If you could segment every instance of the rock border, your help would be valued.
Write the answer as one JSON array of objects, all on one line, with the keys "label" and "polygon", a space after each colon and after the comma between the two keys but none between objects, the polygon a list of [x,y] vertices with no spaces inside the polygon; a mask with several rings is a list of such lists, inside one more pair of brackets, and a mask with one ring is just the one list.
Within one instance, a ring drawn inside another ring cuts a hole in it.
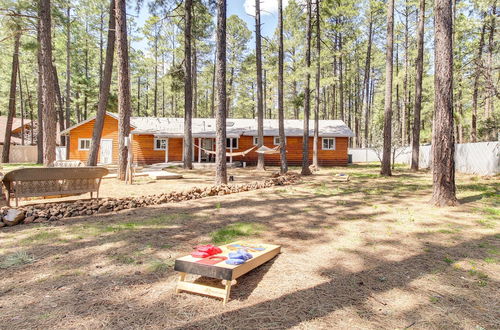
[{"label": "rock border", "polygon": [[5,206],[0,209],[0,228],[6,226],[12,226],[23,223],[26,224],[56,221],[65,218],[80,216],[89,216],[95,214],[103,214],[122,210],[184,201],[198,199],[211,196],[219,196],[242,192],[268,188],[274,186],[294,184],[300,181],[300,176],[295,173],[288,173],[284,175],[273,175],[273,177],[265,180],[242,184],[232,185],[216,185],[204,188],[195,187],[185,191],[179,192],[174,192],[136,197],[114,198],[104,198],[80,201],[82,200],[63,202],[47,203],[24,206],[14,209]]}]

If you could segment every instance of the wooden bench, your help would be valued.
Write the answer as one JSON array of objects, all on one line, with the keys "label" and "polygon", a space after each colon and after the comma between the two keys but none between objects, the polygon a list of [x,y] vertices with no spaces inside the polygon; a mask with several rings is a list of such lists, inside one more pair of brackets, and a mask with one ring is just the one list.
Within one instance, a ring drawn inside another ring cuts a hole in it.
[{"label": "wooden bench", "polygon": [[25,168],[14,170],[5,174],[2,181],[5,187],[7,196],[7,205],[10,205],[10,199],[14,197],[18,207],[18,198],[27,197],[34,197],[68,195],[76,195],[86,193],[90,193],[91,199],[95,191],[97,199],[99,196],[99,189],[102,177],[108,173],[108,169],[101,167],[53,168]]},{"label": "wooden bench", "polygon": [[[281,246],[275,245],[240,241],[220,246],[222,252],[216,256],[227,256],[229,252],[239,249],[234,245],[239,245],[249,247],[246,250],[253,255],[253,258],[240,265],[230,265],[222,261],[214,265],[207,265],[198,262],[203,259],[193,257],[189,255],[176,259],[174,269],[180,273],[179,281],[177,285],[176,292],[187,291],[206,295],[223,299],[224,306],[229,299],[231,286],[236,284],[236,279],[275,257],[280,252]],[[222,280],[223,288],[216,287],[187,281],[185,276],[189,274],[199,275]],[[250,247],[260,247],[265,249],[262,251],[255,251]]]}]

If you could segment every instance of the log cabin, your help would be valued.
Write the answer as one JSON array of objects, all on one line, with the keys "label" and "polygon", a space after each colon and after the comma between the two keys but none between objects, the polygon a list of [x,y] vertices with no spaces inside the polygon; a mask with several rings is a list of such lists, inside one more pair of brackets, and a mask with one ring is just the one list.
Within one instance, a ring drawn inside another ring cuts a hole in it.
[{"label": "log cabin", "polygon": [[[131,117],[131,141],[134,163],[141,165],[148,165],[158,163],[174,163],[183,161],[183,150],[184,118],[144,117]],[[348,139],[355,135],[342,120],[319,120],[318,161],[320,166],[346,166],[348,162]],[[247,151],[257,145],[257,119],[239,119],[227,118],[227,140],[226,147],[229,154]],[[192,122],[193,150],[193,162],[215,162],[214,155],[207,151],[215,151],[215,118],[194,118]],[[69,136],[68,159],[86,162],[90,147],[95,116],[66,129],[61,134]],[[103,165],[116,163],[118,159],[118,115],[108,112],[105,117],[99,153],[98,162]],[[287,159],[289,165],[298,166],[302,163],[303,120],[284,120],[286,141]],[[264,139],[263,143],[266,147],[273,148],[279,145],[278,119],[264,119]],[[255,148],[244,155],[228,157],[229,162],[244,162],[248,165],[256,165],[258,156]],[[279,166],[280,154],[265,154],[265,164],[271,166]],[[309,159],[312,164],[314,129],[309,130]],[[314,123],[311,119],[309,127],[314,127]]]}]

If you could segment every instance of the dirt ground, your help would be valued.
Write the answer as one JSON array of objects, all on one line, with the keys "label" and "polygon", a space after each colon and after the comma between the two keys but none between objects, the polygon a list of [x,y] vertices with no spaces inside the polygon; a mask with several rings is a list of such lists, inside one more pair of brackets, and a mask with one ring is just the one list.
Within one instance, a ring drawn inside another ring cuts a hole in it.
[{"label": "dirt ground", "polygon": [[[100,216],[74,218],[48,224],[22,225],[0,230],[0,329],[48,328],[89,329],[103,328],[198,329],[409,329],[500,329],[500,286],[499,177],[457,176],[459,207],[435,208],[428,204],[431,193],[431,175],[426,172],[415,174],[398,167],[391,178],[378,177],[378,166],[354,166],[344,169],[323,169],[299,184],[133,210]],[[175,258],[189,253],[195,244],[236,239],[238,234],[249,234],[244,239],[255,242],[260,241],[282,245],[282,253],[273,260],[243,276],[232,289],[231,299],[225,307],[218,299],[187,293],[175,294],[176,275],[172,268]],[[351,182],[333,182],[332,173],[350,173]],[[257,173],[248,170],[250,178]],[[249,228],[241,232],[234,228]]]},{"label": "dirt ground", "polygon": [[[130,185],[114,178],[109,178],[103,179],[101,185],[99,193],[99,197],[134,197],[157,194],[174,191],[183,191],[195,187],[207,187],[213,185],[214,181],[214,171],[199,169],[188,171],[178,167],[168,168],[168,172],[181,174],[184,178],[180,179],[154,180],[146,176],[137,176],[134,180],[134,184]],[[234,183],[241,183],[250,182],[267,179],[273,171],[263,172],[259,172],[252,168],[229,168],[227,174],[234,177]],[[86,194],[79,196],[72,196],[60,198],[52,198],[48,199],[38,198],[32,198],[19,201],[19,205],[26,205],[39,203],[85,199],[90,198],[90,194]]]}]

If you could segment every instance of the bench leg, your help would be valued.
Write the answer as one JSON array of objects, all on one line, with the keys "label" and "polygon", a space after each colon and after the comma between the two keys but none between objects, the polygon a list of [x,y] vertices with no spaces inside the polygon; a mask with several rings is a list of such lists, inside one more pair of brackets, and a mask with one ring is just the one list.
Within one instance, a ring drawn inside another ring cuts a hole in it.
[{"label": "bench leg", "polygon": [[15,197],[15,199],[16,209],[18,206],[18,197]]},{"label": "bench leg", "polygon": [[90,192],[90,199],[93,199],[93,192]]}]

